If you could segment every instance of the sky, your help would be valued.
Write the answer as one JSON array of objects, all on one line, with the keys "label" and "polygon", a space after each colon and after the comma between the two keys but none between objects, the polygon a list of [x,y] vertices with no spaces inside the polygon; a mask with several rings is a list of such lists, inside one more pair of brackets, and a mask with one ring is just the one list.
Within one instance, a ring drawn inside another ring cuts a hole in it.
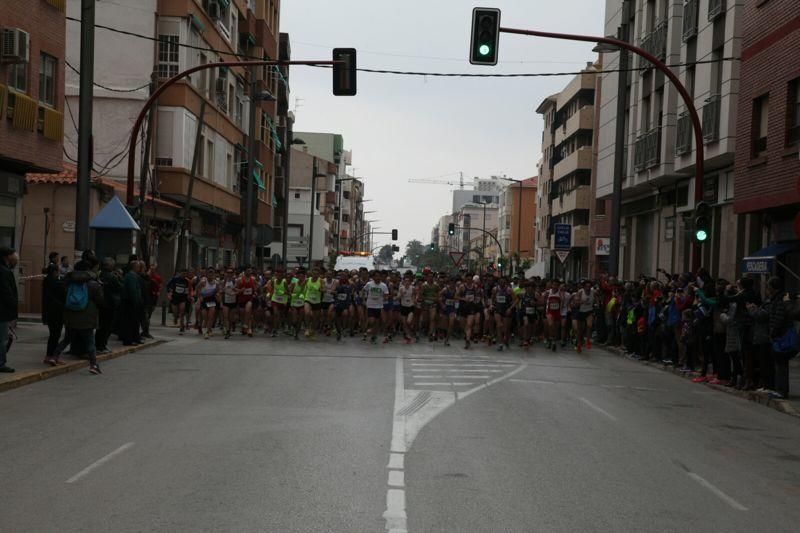
[{"label": "sky", "polygon": [[[450,213],[452,186],[408,183],[409,178],[430,178],[457,181],[461,171],[469,182],[474,176],[505,175],[512,178],[525,178],[537,175],[543,124],[535,110],[545,97],[562,90],[572,76],[524,78],[438,78],[359,73],[357,97],[333,97],[330,70],[311,67],[293,67],[290,75],[291,105],[296,111],[295,130],[341,133],[347,150],[353,151],[353,169],[348,172],[364,179],[368,210],[380,232],[398,228],[401,248],[411,239],[430,242],[430,231],[441,216]],[[471,66],[468,61],[472,7],[500,7],[503,27],[602,35],[605,0],[496,0],[487,3],[464,0],[283,0],[280,30],[289,33],[293,60],[330,59],[332,47],[356,47],[359,67],[375,69],[459,73],[576,72],[595,59],[591,44],[501,34],[497,67]],[[388,235],[376,242],[376,246],[390,242]]]}]

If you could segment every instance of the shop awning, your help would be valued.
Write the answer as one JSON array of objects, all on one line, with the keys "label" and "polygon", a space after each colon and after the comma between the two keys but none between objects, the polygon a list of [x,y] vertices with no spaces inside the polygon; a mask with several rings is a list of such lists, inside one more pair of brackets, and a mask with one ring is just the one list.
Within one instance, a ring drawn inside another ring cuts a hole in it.
[{"label": "shop awning", "polygon": [[139,231],[140,228],[117,196],[114,196],[90,222],[90,228],[95,229],[134,230]]},{"label": "shop awning", "polygon": [[751,254],[742,260],[742,273],[757,274],[774,274],[776,263],[779,256],[796,249],[795,243],[773,243],[766,247]]}]

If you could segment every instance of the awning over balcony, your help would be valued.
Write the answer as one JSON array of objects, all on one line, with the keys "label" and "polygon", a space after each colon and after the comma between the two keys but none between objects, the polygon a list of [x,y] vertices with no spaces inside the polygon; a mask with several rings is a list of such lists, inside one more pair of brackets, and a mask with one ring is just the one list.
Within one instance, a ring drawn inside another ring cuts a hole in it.
[{"label": "awning over balcony", "polygon": [[774,243],[766,247],[751,254],[747,257],[743,258],[741,268],[743,273],[756,274],[773,274],[774,272],[778,257],[786,253],[796,250],[797,248],[796,243]]}]

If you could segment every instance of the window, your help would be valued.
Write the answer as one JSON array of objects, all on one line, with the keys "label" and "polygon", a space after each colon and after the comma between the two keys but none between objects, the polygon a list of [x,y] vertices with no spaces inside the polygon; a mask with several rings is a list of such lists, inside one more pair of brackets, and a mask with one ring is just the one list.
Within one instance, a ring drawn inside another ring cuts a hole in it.
[{"label": "window", "polygon": [[675,217],[669,217],[664,219],[664,241],[670,241],[674,240],[675,232]]},{"label": "window", "polygon": [[40,102],[51,107],[55,107],[55,86],[56,64],[57,60],[52,56],[42,53],[40,57],[39,95]]},{"label": "window", "polygon": [[226,153],[226,187],[233,189],[233,185],[235,181],[234,163],[234,159],[232,153]]},{"label": "window", "polygon": [[800,144],[800,77],[789,83],[789,96],[787,102],[788,123],[787,142],[788,146]]},{"label": "window", "polygon": [[237,78],[236,83],[235,95],[234,116],[234,120],[237,125],[241,128],[243,127],[244,109],[244,86],[242,80]]},{"label": "window", "polygon": [[204,174],[203,174],[206,179],[213,180],[214,172],[214,144],[212,140],[208,139],[205,141],[204,164],[205,162]]},{"label": "window", "polygon": [[301,196],[299,192],[295,192],[294,194],[294,198],[296,199],[300,199],[300,195]]},{"label": "window", "polygon": [[480,201],[480,196],[478,195],[473,195],[473,200],[472,198],[473,203],[479,203]]},{"label": "window", "polygon": [[606,217],[606,199],[597,199],[595,203],[595,217]]},{"label": "window", "polygon": [[723,70],[724,64],[723,58],[724,54],[724,47],[720,47],[712,51],[711,83],[711,95],[721,95],[722,91]]},{"label": "window", "polygon": [[160,78],[168,78],[174,76],[178,73],[179,57],[179,35],[159,35],[158,52],[158,74]]},{"label": "window", "polygon": [[752,157],[756,158],[764,155],[767,148],[768,122],[769,104],[769,95],[766,94],[753,100],[752,141]]},{"label": "window", "polygon": [[260,139],[263,143],[267,143],[270,136],[268,120],[268,114],[262,110],[261,112],[260,131]]},{"label": "window", "polygon": [[215,93],[217,105],[223,112],[228,113],[228,95],[229,85],[227,79],[228,72],[227,68],[222,67],[217,70],[219,70],[218,77],[215,82]]},{"label": "window", "polygon": [[8,87],[20,92],[26,93],[28,89],[28,85],[27,81],[28,75],[28,63],[20,63],[18,64],[13,64],[8,66]]}]

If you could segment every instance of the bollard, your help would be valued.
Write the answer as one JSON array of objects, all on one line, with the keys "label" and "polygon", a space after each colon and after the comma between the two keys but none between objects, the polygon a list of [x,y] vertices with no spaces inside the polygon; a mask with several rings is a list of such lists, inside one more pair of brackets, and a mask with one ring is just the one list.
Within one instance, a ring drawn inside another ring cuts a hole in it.
[{"label": "bollard", "polygon": [[161,324],[162,326],[166,326],[167,316],[167,303],[166,301],[162,301],[161,308],[162,306],[162,311]]}]

